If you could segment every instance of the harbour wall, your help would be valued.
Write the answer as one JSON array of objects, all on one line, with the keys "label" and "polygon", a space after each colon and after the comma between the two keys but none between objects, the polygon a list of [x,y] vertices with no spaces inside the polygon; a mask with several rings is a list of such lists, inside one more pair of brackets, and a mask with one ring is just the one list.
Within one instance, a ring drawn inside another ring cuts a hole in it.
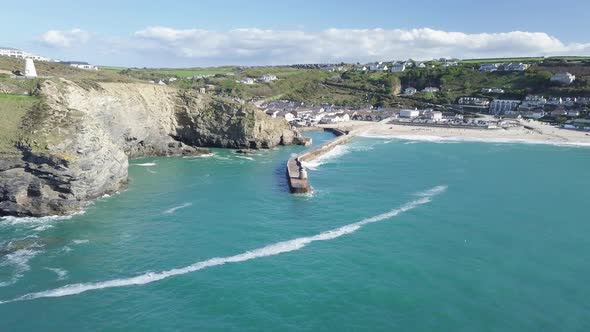
[{"label": "harbour wall", "polygon": [[333,133],[337,136],[337,138],[318,147],[305,152],[288,160],[286,170],[290,192],[294,194],[303,194],[311,192],[312,188],[308,178],[307,173],[303,167],[301,162],[309,162],[325,154],[330,151],[338,145],[347,143],[352,139],[353,135],[346,131],[335,128],[324,128],[325,131],[329,131]]}]

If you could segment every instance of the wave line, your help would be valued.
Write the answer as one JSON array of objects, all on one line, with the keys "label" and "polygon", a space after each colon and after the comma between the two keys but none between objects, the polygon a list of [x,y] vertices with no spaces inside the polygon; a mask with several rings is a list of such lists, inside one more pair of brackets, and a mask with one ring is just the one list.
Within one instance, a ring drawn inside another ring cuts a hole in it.
[{"label": "wave line", "polygon": [[366,225],[389,219],[402,213],[413,209],[430,202],[432,198],[444,192],[448,186],[438,186],[418,194],[419,198],[391,211],[340,227],[310,236],[275,243],[256,249],[232,256],[211,258],[182,268],[177,268],[160,272],[149,272],[138,276],[121,279],[116,279],[100,282],[71,284],[58,288],[34,293],[30,293],[14,299],[2,302],[0,304],[28,300],[76,295],[88,291],[147,284],[176,276],[194,272],[208,268],[225,264],[242,262],[258,258],[266,257],[299,250],[314,242],[332,240],[357,231]]}]

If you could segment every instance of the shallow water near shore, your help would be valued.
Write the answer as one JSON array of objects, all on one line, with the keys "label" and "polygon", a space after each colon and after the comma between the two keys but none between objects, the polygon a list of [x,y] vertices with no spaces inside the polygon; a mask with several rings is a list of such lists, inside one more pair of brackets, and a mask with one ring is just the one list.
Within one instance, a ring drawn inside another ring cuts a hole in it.
[{"label": "shallow water near shore", "polygon": [[[0,220],[0,302],[0,331],[78,331],[85,330],[136,331],[189,330],[218,331],[234,330],[327,331],[537,331],[542,330],[585,331],[590,330],[590,288],[585,281],[590,274],[590,227],[586,205],[590,200],[590,148],[533,145],[474,143],[443,144],[382,138],[357,138],[330,155],[315,162],[309,174],[315,193],[307,196],[289,195],[284,166],[289,156],[305,149],[292,147],[262,151],[252,156],[240,156],[223,149],[199,158],[149,158],[130,161],[130,188],[118,195],[101,199],[73,218],[11,219]],[[311,132],[316,145],[333,137],[329,133]]]}]

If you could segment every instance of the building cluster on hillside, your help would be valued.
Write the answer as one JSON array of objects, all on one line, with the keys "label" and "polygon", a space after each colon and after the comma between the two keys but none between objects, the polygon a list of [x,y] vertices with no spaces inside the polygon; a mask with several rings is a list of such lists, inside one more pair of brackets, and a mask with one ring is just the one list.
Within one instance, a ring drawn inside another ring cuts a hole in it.
[{"label": "building cluster on hillside", "polygon": [[431,109],[426,109],[422,110],[416,109],[402,109],[399,112],[397,117],[393,117],[392,123],[406,125],[427,125],[440,126],[463,127],[471,127],[491,129],[508,126],[508,124],[500,120],[489,120],[465,119],[462,114],[449,113],[445,113]]},{"label": "building cluster on hillside", "polygon": [[249,77],[245,77],[240,80],[236,81],[236,82],[244,84],[249,85],[255,84],[256,82],[265,83],[269,83],[274,81],[278,79],[275,75],[266,74],[256,79]]},{"label": "building cluster on hillside", "polygon": [[98,67],[90,64],[88,62],[76,61],[61,61],[60,64],[67,65],[81,69],[92,70],[98,70]]},{"label": "building cluster on hillside", "polygon": [[9,47],[0,47],[0,56],[2,56],[23,59],[32,59],[38,61],[53,62],[57,61],[55,60],[41,56],[18,49]]},{"label": "building cluster on hillside", "polygon": [[[419,92],[415,87],[406,87],[403,91],[403,95],[407,96],[411,96],[414,95]],[[436,87],[428,86],[421,90],[420,92],[429,93],[436,93],[440,91],[440,88]]]},{"label": "building cluster on hillside", "polygon": [[[416,61],[409,59],[407,60],[382,62],[384,61],[377,62],[373,62],[365,64],[358,64],[353,66],[353,69],[360,72],[385,72],[400,73],[405,71],[411,68],[422,68],[435,67],[434,62],[424,62]],[[454,67],[459,65],[458,61],[443,59],[439,59],[441,60],[436,64],[443,67]]]},{"label": "building cluster on hillside", "polygon": [[525,71],[529,68],[530,64],[518,63],[485,63],[480,65],[479,71],[484,72],[494,72],[498,71],[511,72],[521,72]]},{"label": "building cluster on hillside", "polygon": [[533,95],[529,95],[523,100],[496,99],[491,101],[489,105],[489,113],[493,115],[511,118],[521,118],[540,119],[546,117],[579,117],[584,111],[584,107],[590,105],[590,97],[553,97],[547,98],[543,96]]},{"label": "building cluster on hillside", "polygon": [[98,67],[90,64],[86,62],[76,61],[63,61],[57,60],[42,56],[36,55],[32,53],[18,49],[14,48],[6,47],[0,47],[0,56],[21,59],[31,59],[35,61],[48,62],[52,62],[74,67],[81,69],[92,70],[98,70]]},{"label": "building cluster on hillside", "polygon": [[331,124],[353,120],[360,121],[380,121],[397,115],[397,111],[392,108],[375,108],[370,105],[354,108],[337,106],[330,104],[313,105],[285,100],[278,100],[256,105],[268,115],[274,118],[283,118],[289,122],[293,127],[305,127],[314,126],[318,124]]}]

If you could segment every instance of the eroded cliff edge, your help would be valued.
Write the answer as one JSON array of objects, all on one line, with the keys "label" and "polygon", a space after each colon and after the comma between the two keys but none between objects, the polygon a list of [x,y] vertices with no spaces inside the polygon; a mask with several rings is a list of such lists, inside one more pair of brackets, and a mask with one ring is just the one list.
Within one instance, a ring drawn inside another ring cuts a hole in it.
[{"label": "eroded cliff edge", "polygon": [[174,156],[195,155],[208,152],[205,147],[245,148],[270,148],[280,144],[299,144],[298,136],[284,120],[273,119],[248,105],[221,98],[159,85],[134,83],[74,83],[63,79],[43,81],[38,91],[42,101],[27,114],[21,127],[15,156],[0,158],[0,216],[33,216],[62,215],[76,212],[93,199],[120,191],[128,182],[128,158],[147,156]]}]

